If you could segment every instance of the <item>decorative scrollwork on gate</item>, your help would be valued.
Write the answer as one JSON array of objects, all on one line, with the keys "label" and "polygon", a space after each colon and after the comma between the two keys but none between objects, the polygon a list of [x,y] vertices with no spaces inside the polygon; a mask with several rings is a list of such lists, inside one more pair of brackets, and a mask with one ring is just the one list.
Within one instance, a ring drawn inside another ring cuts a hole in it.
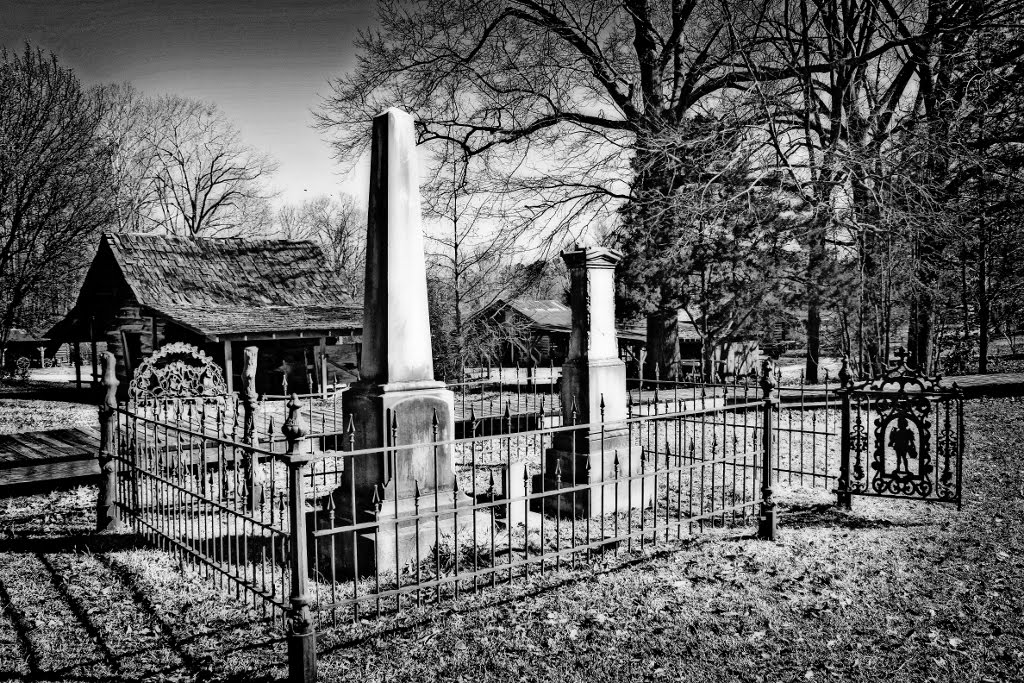
[{"label": "decorative scrollwork on gate", "polygon": [[136,371],[128,389],[129,399],[140,403],[153,400],[172,399],[211,399],[224,396],[228,393],[222,369],[202,351],[187,343],[175,342],[164,346],[142,362]]},{"label": "decorative scrollwork on gate", "polygon": [[907,359],[908,353],[902,346],[895,350],[894,354],[896,361],[879,376],[863,385],[860,389],[871,391],[890,391],[895,389],[897,393],[930,392],[939,392],[950,391],[947,387],[942,386],[940,375],[929,376],[908,365]]},{"label": "decorative scrollwork on gate", "polygon": [[[879,377],[848,388],[848,399],[844,403],[844,410],[849,411],[845,418],[849,431],[842,456],[849,479],[841,488],[841,493],[959,502],[961,493],[960,476],[963,449],[962,418],[962,394],[956,385],[944,387],[939,376],[928,376],[909,366],[906,352],[901,348],[896,351],[896,361]],[[869,436],[865,423],[865,417],[874,426]]]}]

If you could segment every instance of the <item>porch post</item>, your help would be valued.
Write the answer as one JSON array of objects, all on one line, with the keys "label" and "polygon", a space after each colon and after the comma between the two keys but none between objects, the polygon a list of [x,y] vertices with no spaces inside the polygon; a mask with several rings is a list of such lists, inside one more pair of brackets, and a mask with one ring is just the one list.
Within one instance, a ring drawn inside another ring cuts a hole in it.
[{"label": "porch post", "polygon": [[76,389],[81,389],[82,385],[81,368],[81,355],[80,344],[77,340],[72,343],[72,357],[75,367],[76,385]]},{"label": "porch post", "polygon": [[327,400],[327,386],[328,380],[327,376],[326,351],[326,337],[322,336],[319,339],[320,376],[320,386],[323,400]]},{"label": "porch post", "polygon": [[225,377],[227,390],[229,395],[234,392],[233,381],[233,370],[232,347],[231,340],[224,340],[223,344],[224,350]]},{"label": "porch post", "polygon": [[[243,442],[250,447],[255,443],[255,410],[258,399],[255,384],[258,354],[258,346],[249,346],[244,349],[241,374],[242,380],[241,400],[244,413],[243,426]],[[246,449],[244,463],[247,509],[251,511],[257,511],[263,503],[264,495],[263,478],[258,457],[252,449]]]},{"label": "porch post", "polygon": [[96,338],[95,321],[95,316],[90,316],[90,332],[91,354],[91,369],[90,386],[97,387],[98,373],[98,347]]}]

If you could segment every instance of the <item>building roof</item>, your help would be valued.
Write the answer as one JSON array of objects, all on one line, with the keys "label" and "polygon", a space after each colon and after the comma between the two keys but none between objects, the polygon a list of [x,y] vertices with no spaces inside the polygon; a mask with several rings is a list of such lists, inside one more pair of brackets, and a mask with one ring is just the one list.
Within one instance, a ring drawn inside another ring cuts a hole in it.
[{"label": "building roof", "polygon": [[72,317],[81,317],[85,294],[110,282],[112,260],[137,302],[151,314],[159,314],[195,332],[211,338],[229,335],[295,333],[303,331],[348,330],[362,327],[362,307],[352,303],[340,279],[328,269],[320,246],[310,241],[230,238],[189,238],[148,234],[104,234],[75,308],[51,333],[59,333]]},{"label": "building roof", "polygon": [[[571,307],[556,300],[534,300],[518,298],[509,300],[500,300],[473,315],[480,315],[489,312],[493,313],[506,307],[513,310],[528,320],[529,325],[533,330],[544,331],[571,332]],[[679,339],[686,341],[700,341],[701,337],[695,325],[687,312],[679,311]],[[635,324],[624,324],[619,326],[618,334],[620,338],[646,342],[646,321]]]},{"label": "building roof", "polygon": [[514,299],[507,302],[508,307],[514,310],[528,319],[532,327],[538,329],[571,332],[571,309],[566,305],[555,300],[540,300]]},{"label": "building roof", "polygon": [[33,334],[27,330],[20,328],[11,328],[9,332],[8,343],[13,344],[44,344],[48,342],[48,338]]}]

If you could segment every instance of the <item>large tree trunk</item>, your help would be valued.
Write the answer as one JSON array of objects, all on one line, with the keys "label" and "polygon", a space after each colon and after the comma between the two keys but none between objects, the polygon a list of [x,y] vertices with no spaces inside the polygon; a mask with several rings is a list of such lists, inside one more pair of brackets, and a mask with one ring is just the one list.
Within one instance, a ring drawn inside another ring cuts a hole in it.
[{"label": "large tree trunk", "polygon": [[714,382],[718,379],[716,371],[715,354],[717,344],[711,343],[711,340],[705,339],[702,349],[702,377],[705,382]]},{"label": "large tree trunk", "polygon": [[931,364],[934,309],[934,303],[931,288],[919,291],[911,305],[907,347],[909,365],[923,372],[929,372]]},{"label": "large tree trunk", "polygon": [[660,379],[680,379],[680,358],[678,336],[678,312],[674,310],[663,310],[647,315],[647,356],[643,374],[645,378],[654,378],[656,366]]},{"label": "large tree trunk", "polygon": [[[979,374],[986,374],[988,370],[989,335],[990,313],[990,304],[987,283],[988,274],[987,261],[987,236],[983,227],[981,238],[979,242],[978,267],[978,314],[979,336],[979,351],[978,370]],[[984,216],[982,216],[982,223],[984,223]]]},{"label": "large tree trunk", "polygon": [[826,248],[824,227],[816,225],[812,236],[808,263],[807,310],[806,330],[807,336],[807,352],[805,370],[805,382],[812,384],[817,383],[820,360],[821,342],[821,298],[822,286],[821,281],[827,255]]},{"label": "large tree trunk", "polygon": [[932,367],[935,306],[935,288],[937,280],[937,273],[933,261],[938,257],[936,245],[929,239],[925,239],[918,246],[916,290],[911,303],[907,347],[909,365],[925,373],[930,372]]},{"label": "large tree trunk", "polygon": [[820,361],[820,345],[821,319],[820,308],[816,296],[812,296],[808,305],[806,326],[807,338],[807,353],[805,369],[805,381],[810,384],[818,383],[818,372]]}]

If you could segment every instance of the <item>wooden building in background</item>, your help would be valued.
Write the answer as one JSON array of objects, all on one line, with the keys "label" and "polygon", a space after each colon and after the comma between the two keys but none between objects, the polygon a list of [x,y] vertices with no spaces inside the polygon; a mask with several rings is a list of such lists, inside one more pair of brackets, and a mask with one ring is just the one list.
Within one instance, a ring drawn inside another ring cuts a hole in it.
[{"label": "wooden building in background", "polygon": [[[469,319],[482,317],[499,325],[507,325],[526,333],[519,340],[507,342],[500,358],[501,363],[509,365],[518,362],[527,366],[536,363],[542,366],[550,364],[560,366],[566,361],[572,324],[572,316],[570,306],[555,300],[514,299],[499,299],[488,306],[473,313]],[[630,359],[644,343],[644,330],[637,330],[631,327],[621,327],[618,331],[618,341],[620,356]]]},{"label": "wooden building in background", "polygon": [[258,346],[257,391],[277,395],[285,390],[301,393],[325,392],[333,383],[353,381],[362,324],[362,306],[353,304],[340,280],[328,269],[320,246],[308,241],[226,238],[188,238],[146,234],[104,234],[73,309],[46,334],[52,343],[101,342],[117,357],[117,373],[124,389],[141,360],[168,342],[185,342],[199,347],[224,367],[229,390],[238,385],[242,351],[248,345]]}]

